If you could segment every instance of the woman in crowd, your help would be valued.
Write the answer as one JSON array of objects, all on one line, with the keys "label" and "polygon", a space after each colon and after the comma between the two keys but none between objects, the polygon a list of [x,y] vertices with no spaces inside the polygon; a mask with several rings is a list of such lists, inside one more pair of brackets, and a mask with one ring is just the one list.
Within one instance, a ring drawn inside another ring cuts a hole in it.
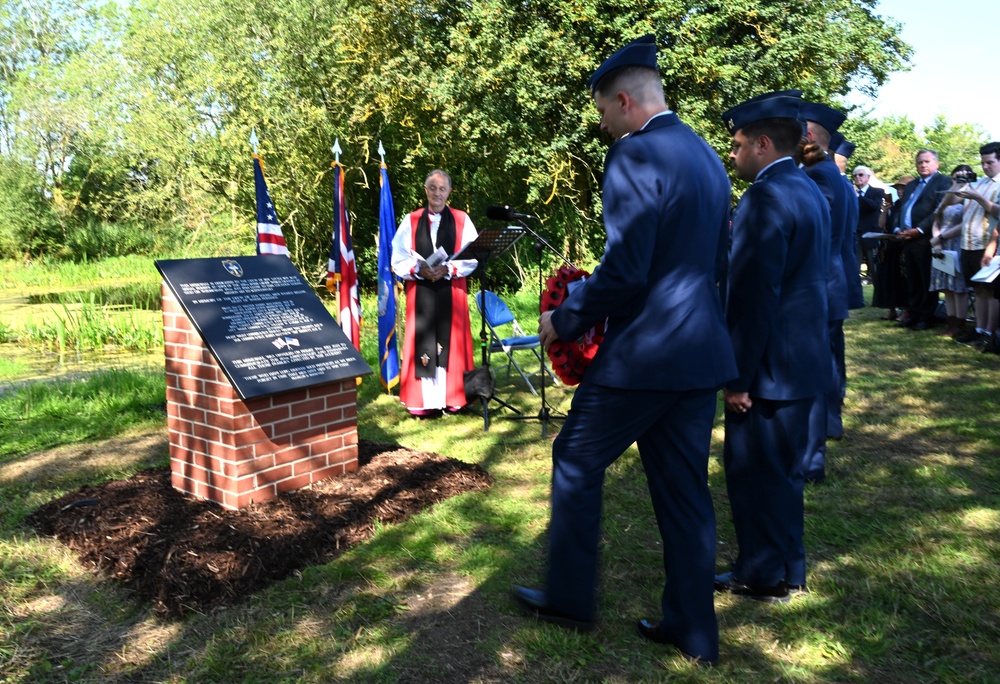
[{"label": "woman in crowd", "polygon": [[957,258],[961,233],[963,205],[955,199],[954,191],[960,190],[977,177],[970,166],[961,164],[952,171],[953,186],[936,211],[932,232],[931,246],[933,257],[943,260],[944,252],[950,252],[955,258],[954,262],[955,272],[953,276],[932,267],[931,271],[930,290],[944,292],[948,321],[947,326],[941,334],[955,337],[964,333],[968,301],[968,288]]}]

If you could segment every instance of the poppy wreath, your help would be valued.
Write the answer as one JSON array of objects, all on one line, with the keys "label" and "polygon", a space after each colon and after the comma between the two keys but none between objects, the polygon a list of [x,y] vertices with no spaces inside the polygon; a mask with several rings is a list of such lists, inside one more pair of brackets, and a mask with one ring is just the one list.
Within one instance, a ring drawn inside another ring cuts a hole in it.
[{"label": "poppy wreath", "polygon": [[[604,338],[604,324],[590,329],[580,340],[569,342],[557,339],[549,346],[548,355],[554,372],[564,384],[571,386],[579,384]],[[553,311],[564,302],[569,293],[569,284],[589,276],[588,272],[564,264],[553,277],[547,278],[545,291],[541,296],[540,308],[542,312]]]}]

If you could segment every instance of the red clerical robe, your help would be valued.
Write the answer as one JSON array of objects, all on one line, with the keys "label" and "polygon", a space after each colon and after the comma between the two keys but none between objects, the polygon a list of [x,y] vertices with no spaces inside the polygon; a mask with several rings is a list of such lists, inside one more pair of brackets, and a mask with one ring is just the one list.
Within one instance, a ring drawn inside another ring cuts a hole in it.
[{"label": "red clerical robe", "polygon": [[[472,341],[468,305],[466,278],[476,267],[476,260],[462,260],[449,262],[449,279],[451,286],[451,325],[447,368],[439,368],[435,378],[416,378],[415,373],[414,343],[416,324],[416,275],[421,257],[414,250],[418,222],[425,208],[404,216],[393,242],[393,271],[405,280],[406,312],[400,390],[400,400],[412,413],[421,414],[444,409],[457,410],[466,405],[464,386],[464,373],[474,367]],[[450,208],[455,220],[455,243],[449,251],[455,254],[477,237],[477,232],[466,212]],[[430,225],[435,236],[439,220],[438,215],[430,215]]]}]

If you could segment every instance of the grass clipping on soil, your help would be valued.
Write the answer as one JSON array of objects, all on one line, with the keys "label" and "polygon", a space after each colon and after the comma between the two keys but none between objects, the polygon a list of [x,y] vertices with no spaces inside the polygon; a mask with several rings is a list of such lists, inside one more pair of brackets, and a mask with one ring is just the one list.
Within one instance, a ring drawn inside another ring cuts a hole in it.
[{"label": "grass clipping on soil", "polygon": [[326,563],[352,546],[370,538],[375,524],[400,522],[431,505],[461,493],[489,488],[492,479],[482,468],[446,457],[360,440],[358,471],[234,511],[191,497],[173,489],[169,469],[147,470],[127,480],[80,488],[40,507],[27,520],[40,534],[53,536],[76,552],[83,563],[126,585],[163,615],[176,616],[234,603],[304,567]]}]

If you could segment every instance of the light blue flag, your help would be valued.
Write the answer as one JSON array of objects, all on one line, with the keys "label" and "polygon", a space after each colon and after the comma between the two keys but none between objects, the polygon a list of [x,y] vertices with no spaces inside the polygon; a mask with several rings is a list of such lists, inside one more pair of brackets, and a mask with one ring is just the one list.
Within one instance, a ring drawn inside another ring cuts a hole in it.
[{"label": "light blue flag", "polygon": [[392,242],[397,227],[386,163],[380,163],[380,202],[379,221],[380,231],[378,257],[378,327],[380,378],[384,387],[391,393],[392,388],[398,384],[400,371],[396,334],[396,286],[397,280],[391,269],[391,256]]}]

